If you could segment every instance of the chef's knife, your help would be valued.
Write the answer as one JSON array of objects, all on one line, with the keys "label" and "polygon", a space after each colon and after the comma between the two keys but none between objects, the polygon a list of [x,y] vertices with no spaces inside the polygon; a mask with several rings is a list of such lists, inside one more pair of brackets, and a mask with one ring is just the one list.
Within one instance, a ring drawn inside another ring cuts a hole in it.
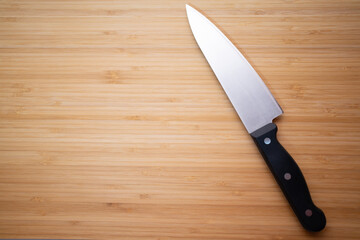
[{"label": "chef's knife", "polygon": [[223,88],[244,125],[247,130],[255,142],[259,150],[303,227],[310,231],[320,231],[326,226],[326,219],[324,213],[319,208],[315,206],[311,198],[306,182],[302,173],[296,163],[278,141],[276,137],[277,127],[273,122],[274,119],[283,113],[281,108],[272,95],[262,80],[245,58],[224,34],[204,16],[196,10],[188,5],[186,5],[187,14],[190,26],[194,36],[200,48]]}]

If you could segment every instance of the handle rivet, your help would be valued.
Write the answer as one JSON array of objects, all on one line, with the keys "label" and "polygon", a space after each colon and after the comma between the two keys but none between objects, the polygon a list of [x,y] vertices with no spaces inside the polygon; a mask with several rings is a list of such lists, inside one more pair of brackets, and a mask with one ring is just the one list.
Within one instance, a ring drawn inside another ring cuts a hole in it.
[{"label": "handle rivet", "polygon": [[310,209],[306,209],[305,214],[308,218],[309,217],[312,216],[312,210]]},{"label": "handle rivet", "polygon": [[285,181],[286,180],[290,180],[291,178],[291,174],[289,173],[285,173],[284,176]]},{"label": "handle rivet", "polygon": [[264,143],[267,145],[271,143],[271,139],[267,137],[267,138],[264,139]]}]

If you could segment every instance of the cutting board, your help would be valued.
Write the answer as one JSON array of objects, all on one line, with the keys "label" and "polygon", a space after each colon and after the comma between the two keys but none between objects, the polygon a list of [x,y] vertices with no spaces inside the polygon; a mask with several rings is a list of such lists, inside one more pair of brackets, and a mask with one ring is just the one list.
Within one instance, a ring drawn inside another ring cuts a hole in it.
[{"label": "cutting board", "polygon": [[[124,239],[360,239],[360,228],[360,1],[307,1],[161,1],[83,1],[1,0],[0,8],[0,238]],[[314,201],[326,214],[328,222],[326,229],[316,234],[305,231],[299,223],[196,44],[187,21],[185,3],[190,4],[212,20],[242,52],[260,75],[284,110],[284,114],[275,121],[279,128],[278,138],[303,170]]]}]

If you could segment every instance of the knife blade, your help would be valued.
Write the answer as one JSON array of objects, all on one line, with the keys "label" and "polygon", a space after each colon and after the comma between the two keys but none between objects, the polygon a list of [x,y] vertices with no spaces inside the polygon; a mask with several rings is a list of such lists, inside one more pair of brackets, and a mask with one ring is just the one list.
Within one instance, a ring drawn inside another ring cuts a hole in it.
[{"label": "knife blade", "polygon": [[287,151],[282,146],[278,141],[276,137],[277,127],[273,122],[276,117],[280,116],[283,112],[281,108],[263,81],[246,59],[240,52],[222,32],[202,14],[187,4],[186,9],[189,23],[193,34],[197,43],[236,111],[248,132],[251,136],[281,189],[297,217],[304,228],[310,231],[320,231],[326,226],[326,219],[322,210],[315,206],[312,199],[304,177],[299,167]]}]

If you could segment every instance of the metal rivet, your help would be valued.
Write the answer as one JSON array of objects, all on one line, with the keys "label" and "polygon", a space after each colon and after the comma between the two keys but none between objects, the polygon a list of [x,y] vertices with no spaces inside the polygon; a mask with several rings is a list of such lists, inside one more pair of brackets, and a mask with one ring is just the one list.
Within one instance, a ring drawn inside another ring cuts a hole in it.
[{"label": "metal rivet", "polygon": [[305,214],[308,218],[309,217],[312,216],[312,210],[310,209],[306,209]]},{"label": "metal rivet", "polygon": [[267,145],[271,143],[271,139],[267,137],[267,138],[264,139],[264,143]]},{"label": "metal rivet", "polygon": [[284,176],[285,181],[286,180],[290,180],[291,178],[291,174],[289,173],[285,173]]}]

